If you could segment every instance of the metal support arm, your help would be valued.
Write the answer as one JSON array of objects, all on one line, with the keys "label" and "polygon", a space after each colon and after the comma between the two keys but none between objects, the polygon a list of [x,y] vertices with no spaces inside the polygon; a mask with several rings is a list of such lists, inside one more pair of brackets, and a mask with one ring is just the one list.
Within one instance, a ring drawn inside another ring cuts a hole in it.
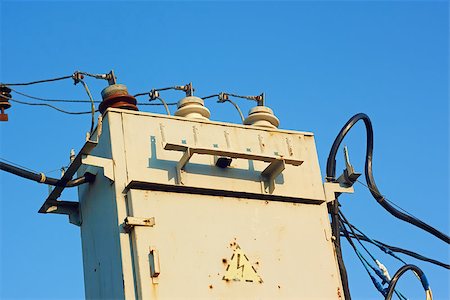
[{"label": "metal support arm", "polygon": [[178,162],[176,168],[178,184],[183,184],[182,172],[189,161],[193,154],[204,154],[224,157],[245,159],[268,162],[271,164],[261,173],[261,180],[269,182],[269,192],[272,193],[274,189],[274,180],[285,168],[286,164],[297,166],[301,165],[304,162],[301,160],[285,158],[281,156],[271,156],[246,152],[232,151],[215,148],[197,147],[191,147],[182,144],[164,143],[164,149],[166,150],[183,152],[183,155]]}]

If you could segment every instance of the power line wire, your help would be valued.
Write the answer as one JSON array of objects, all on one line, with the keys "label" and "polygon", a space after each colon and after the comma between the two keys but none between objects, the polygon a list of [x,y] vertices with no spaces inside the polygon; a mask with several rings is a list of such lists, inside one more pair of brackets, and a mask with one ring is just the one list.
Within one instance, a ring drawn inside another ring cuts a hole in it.
[{"label": "power line wire", "polygon": [[63,113],[73,115],[77,115],[92,114],[92,112],[91,111],[77,112],[67,111],[52,105],[45,103],[35,103],[27,102],[11,98],[9,98],[9,101],[25,105],[36,106],[44,106],[49,107]]},{"label": "power line wire", "polygon": [[37,84],[49,82],[58,81],[73,78],[73,75],[67,75],[69,76],[65,76],[53,78],[41,80],[34,81],[22,83],[1,83],[1,84],[9,86],[23,86]]},{"label": "power line wire", "polygon": [[[61,99],[51,99],[39,97],[24,93],[16,90],[12,88],[10,88],[12,91],[22,96],[32,99],[49,102],[74,103],[91,103],[91,101],[89,100],[81,100]],[[99,103],[102,101],[96,100],[94,100],[94,103]]]}]

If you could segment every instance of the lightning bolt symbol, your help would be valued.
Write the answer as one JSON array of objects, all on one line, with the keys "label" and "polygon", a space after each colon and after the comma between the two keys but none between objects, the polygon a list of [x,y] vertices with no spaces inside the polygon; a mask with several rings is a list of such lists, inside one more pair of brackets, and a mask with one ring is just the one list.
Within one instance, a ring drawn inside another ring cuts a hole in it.
[{"label": "lightning bolt symbol", "polygon": [[243,272],[244,274],[244,269],[245,265],[243,264],[244,265],[240,265],[240,258],[241,256],[238,252],[237,257],[237,269],[242,269],[241,277],[242,279],[244,277]]}]

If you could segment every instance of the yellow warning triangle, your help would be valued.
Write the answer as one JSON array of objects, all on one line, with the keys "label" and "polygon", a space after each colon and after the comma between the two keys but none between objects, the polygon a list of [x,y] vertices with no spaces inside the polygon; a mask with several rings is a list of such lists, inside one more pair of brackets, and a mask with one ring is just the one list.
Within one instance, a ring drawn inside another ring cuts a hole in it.
[{"label": "yellow warning triangle", "polygon": [[222,280],[231,281],[257,282],[261,283],[263,282],[261,278],[257,273],[255,268],[251,264],[248,258],[244,253],[240,247],[237,244],[233,254],[227,267],[225,275]]}]

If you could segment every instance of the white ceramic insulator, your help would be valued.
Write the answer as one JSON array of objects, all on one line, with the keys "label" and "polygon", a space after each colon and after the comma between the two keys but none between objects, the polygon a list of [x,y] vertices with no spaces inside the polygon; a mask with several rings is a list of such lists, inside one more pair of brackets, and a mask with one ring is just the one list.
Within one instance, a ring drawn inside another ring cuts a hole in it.
[{"label": "white ceramic insulator", "polygon": [[193,96],[188,96],[179,101],[177,104],[178,109],[175,113],[175,116],[179,116],[194,119],[208,120],[210,116],[210,112],[204,105],[204,101],[200,98]]},{"label": "white ceramic insulator", "polygon": [[270,108],[263,106],[257,106],[250,109],[249,114],[245,120],[244,119],[244,124],[247,125],[251,125],[261,127],[278,128],[279,124],[279,119],[275,116],[273,112]]}]

